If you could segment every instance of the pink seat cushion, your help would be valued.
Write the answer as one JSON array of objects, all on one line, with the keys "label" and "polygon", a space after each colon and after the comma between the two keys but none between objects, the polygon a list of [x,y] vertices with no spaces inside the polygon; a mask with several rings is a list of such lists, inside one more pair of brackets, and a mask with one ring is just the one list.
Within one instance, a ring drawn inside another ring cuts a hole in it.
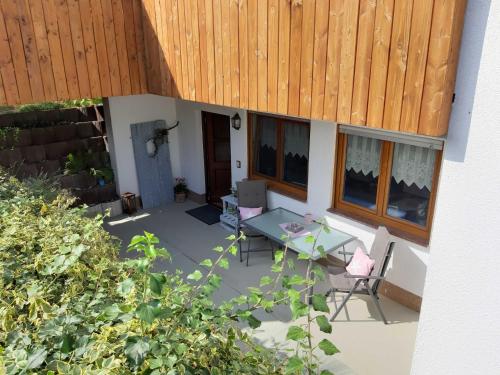
[{"label": "pink seat cushion", "polygon": [[255,208],[239,207],[240,216],[242,220],[245,220],[261,214],[263,208],[261,207]]},{"label": "pink seat cushion", "polygon": [[363,250],[358,247],[355,252],[350,262],[346,268],[347,272],[352,275],[369,276],[375,264],[375,261],[365,254]]}]

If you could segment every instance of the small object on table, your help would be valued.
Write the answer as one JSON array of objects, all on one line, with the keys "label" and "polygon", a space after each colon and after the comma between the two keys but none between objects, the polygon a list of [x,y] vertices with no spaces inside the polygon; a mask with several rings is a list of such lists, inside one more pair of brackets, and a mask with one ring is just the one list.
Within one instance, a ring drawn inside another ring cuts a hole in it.
[{"label": "small object on table", "polygon": [[303,226],[298,223],[292,222],[293,223],[289,223],[285,228],[286,230],[295,234],[303,230],[304,228],[304,226]]},{"label": "small object on table", "polygon": [[295,222],[288,222],[290,223],[285,223],[279,224],[280,228],[287,233],[291,238],[295,238],[308,235],[312,233],[308,230],[304,228],[304,226],[299,224]]},{"label": "small object on table", "polygon": [[308,225],[312,224],[314,220],[313,217],[312,213],[306,213],[304,216],[304,222],[307,226]]}]

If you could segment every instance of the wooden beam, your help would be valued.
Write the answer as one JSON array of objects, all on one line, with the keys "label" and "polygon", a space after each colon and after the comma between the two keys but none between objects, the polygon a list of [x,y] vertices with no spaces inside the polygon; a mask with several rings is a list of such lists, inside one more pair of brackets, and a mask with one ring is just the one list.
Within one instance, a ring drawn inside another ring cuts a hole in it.
[{"label": "wooden beam", "polygon": [[[133,94],[137,94],[141,93],[141,87],[139,66],[137,49],[136,38],[136,29],[134,17],[133,1],[129,0],[122,0],[123,15],[125,24],[131,27],[125,27],[125,36],[128,60],[130,78],[131,92]],[[94,69],[89,69],[89,74],[91,74],[91,70],[94,71]],[[83,24],[89,24],[87,21]],[[90,63],[89,61],[89,66],[93,66]],[[93,48],[89,46],[90,49]]]},{"label": "wooden beam", "polygon": [[216,99],[215,103],[220,105],[224,104],[224,69],[223,62],[222,27],[222,18],[221,0],[214,0],[213,4],[214,22],[214,45],[215,67]]},{"label": "wooden beam", "polygon": [[10,49],[8,37],[3,14],[0,16],[0,75],[2,78],[2,84],[5,94],[5,104],[9,103],[14,105],[20,103],[20,98],[18,90],[18,80],[16,79],[15,72]]},{"label": "wooden beam", "polygon": [[278,62],[278,86],[277,88],[278,92],[277,113],[287,114],[288,110],[288,100],[289,78],[290,48],[290,32],[291,10],[291,5],[289,1],[279,1],[279,23]]},{"label": "wooden beam", "polygon": [[81,98],[82,97],[87,98],[93,97],[92,96],[85,49],[79,5],[77,0],[67,0],[68,12],[67,14],[69,22],[74,52]]},{"label": "wooden beam", "polygon": [[[97,65],[99,76],[102,96],[112,96],[113,91],[112,90],[108,56],[104,28],[104,20],[100,0],[90,0],[93,27],[96,52],[97,56],[98,66]],[[57,76],[56,78],[56,84],[57,82]]]},{"label": "wooden beam", "polygon": [[279,0],[268,0],[268,30],[267,34],[268,40],[267,46],[268,44],[267,79],[268,77],[267,86],[267,97],[268,101],[267,106],[267,110],[274,113],[277,111],[278,87],[278,77],[279,31]]},{"label": "wooden beam", "polygon": [[367,107],[370,79],[372,57],[373,39],[375,22],[376,0],[360,0],[360,6],[358,32],[355,65],[353,92],[353,96],[351,112],[351,123],[358,125],[365,125],[367,116]]},{"label": "wooden beam", "polygon": [[258,13],[257,17],[258,21],[257,39],[258,47],[257,56],[258,76],[256,77],[257,81],[258,97],[258,111],[268,111],[268,93],[267,89],[268,81],[267,77],[268,73],[267,67],[268,61],[268,5],[267,0],[258,0]]},{"label": "wooden beam", "polygon": [[393,19],[394,7],[394,0],[377,0],[375,23],[375,28],[373,40],[373,45],[371,66],[369,94],[368,101],[367,126],[378,128],[382,128],[383,124],[384,109],[386,88],[390,46]]},{"label": "wooden beam", "polygon": [[311,113],[312,93],[312,81],[313,65],[314,43],[315,15],[315,3],[312,1],[305,1],[303,5],[302,34],[301,61],[300,84],[300,98],[299,113],[301,117],[310,117]]},{"label": "wooden beam", "polygon": [[385,106],[384,110],[383,129],[399,131],[404,86],[407,67],[407,61],[413,5],[413,0],[406,1],[395,1],[394,16],[392,35],[388,69]]},{"label": "wooden beam", "polygon": [[343,5],[339,0],[330,0],[329,23],[329,27],[327,51],[327,59],[325,83],[325,94],[323,119],[325,120],[336,121],[337,117],[338,96],[340,60],[340,48],[341,46],[340,39],[342,23]]},{"label": "wooden beam", "polygon": [[30,10],[33,27],[38,55],[40,70],[44,91],[44,100],[57,100],[57,93],[52,64],[52,59],[49,44],[42,2],[41,0],[30,0],[25,6],[25,8]]},{"label": "wooden beam", "polygon": [[80,18],[82,26],[82,32],[84,49],[87,63],[91,97],[97,97],[102,96],[101,82],[99,72],[99,64],[96,51],[96,44],[92,19],[92,14],[91,5],[89,0],[80,0],[78,3],[78,9],[79,15],[74,15]]},{"label": "wooden beam", "polygon": [[231,36],[230,31],[230,5],[229,0],[222,0],[221,3],[221,27],[222,49],[222,56],[223,78],[224,90],[223,88],[224,96],[224,105],[231,106],[232,102],[231,77],[231,44],[230,40]]},{"label": "wooden beam", "polygon": [[291,19],[290,42],[290,57],[288,105],[288,114],[294,116],[298,116],[300,107],[301,73],[302,26],[303,18],[303,7],[302,3],[293,1],[291,7]]},{"label": "wooden beam", "polygon": [[206,27],[207,51],[207,58],[206,62],[207,66],[208,94],[208,103],[216,103],[216,88],[215,65],[215,46],[214,25],[213,4],[212,0],[205,0]]},{"label": "wooden beam", "polygon": [[248,89],[249,81],[248,83],[249,61],[248,54],[249,50],[248,45],[248,5],[247,0],[240,0],[239,5],[238,21],[239,27],[238,26],[239,44],[239,77],[240,79],[239,86],[240,108],[248,108]]},{"label": "wooden beam", "polygon": [[258,14],[257,1],[252,0],[248,2],[248,84],[249,88],[248,101],[248,108],[255,110],[258,108],[258,56],[258,42],[257,38],[258,32]]},{"label": "wooden beam", "polygon": [[141,93],[146,93],[148,89],[147,85],[146,66],[145,46],[144,37],[144,25],[142,11],[142,0],[133,0],[133,12],[135,31],[135,36],[137,51],[137,59],[139,70],[140,85],[141,89]]},{"label": "wooden beam", "polygon": [[338,122],[347,124],[351,123],[351,110],[354,79],[355,60],[358,22],[359,0],[343,0],[342,24],[341,39],[341,50],[339,74],[339,92],[338,97],[337,120]]},{"label": "wooden beam", "polygon": [[0,3],[2,10],[5,24],[6,38],[10,46],[9,48],[11,52],[13,66],[15,71],[15,76],[18,83],[18,89],[20,101],[22,103],[29,103],[33,102],[33,99],[27,65],[24,53],[24,47],[19,24],[17,20],[17,4],[12,1],[1,1]]},{"label": "wooden beam", "polygon": [[[447,106],[451,108],[451,100],[454,83],[454,78],[458,61],[457,57],[463,24],[463,17],[466,2],[462,0],[435,0],[433,13],[433,17],[425,75],[424,88],[419,124],[419,133],[431,135],[442,135],[446,133],[449,114],[449,109],[442,115],[442,111]],[[445,117],[441,121],[441,116]]]},{"label": "wooden beam", "polygon": [[207,43],[207,19],[205,7],[205,0],[198,0],[197,4],[198,12],[199,45],[200,67],[200,74],[201,80],[200,84],[201,90],[200,97],[202,102],[209,102],[209,87],[208,66]]},{"label": "wooden beam", "polygon": [[240,59],[239,42],[239,5],[237,0],[230,0],[229,17],[230,41],[230,67],[231,89],[231,105],[234,107],[240,107],[240,64],[239,57]]},{"label": "wooden beam", "polygon": [[[122,95],[122,90],[120,69],[118,59],[119,59],[118,55],[117,46],[115,35],[115,30],[113,12],[111,0],[101,0],[104,30],[110,75],[112,95],[117,96]],[[157,61],[157,55],[152,55],[149,61]],[[151,64],[150,69],[151,71],[155,71],[152,66],[156,64]],[[145,6],[150,4],[145,2]],[[149,13],[152,13],[151,9]]]},{"label": "wooden beam", "polygon": [[325,84],[328,44],[329,10],[330,5],[328,0],[321,0],[316,2],[316,17],[314,37],[313,77],[312,78],[312,96],[311,117],[317,119],[323,119],[325,88]]}]

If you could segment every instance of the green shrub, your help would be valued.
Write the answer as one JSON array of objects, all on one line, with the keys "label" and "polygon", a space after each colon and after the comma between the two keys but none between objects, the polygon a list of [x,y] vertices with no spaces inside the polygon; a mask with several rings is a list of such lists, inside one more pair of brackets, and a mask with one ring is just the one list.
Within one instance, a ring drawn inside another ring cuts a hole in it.
[{"label": "green shrub", "polygon": [[18,140],[20,129],[16,127],[0,127],[0,150],[6,148],[6,145],[9,139],[10,138],[15,144]]},{"label": "green shrub", "polygon": [[114,173],[112,169],[112,168],[106,166],[98,169],[94,168],[90,168],[90,174],[95,177],[99,179],[104,179],[105,183],[109,183],[113,181],[114,179]]},{"label": "green shrub", "polygon": [[86,152],[80,152],[76,153],[69,153],[66,157],[64,173],[65,175],[69,175],[76,174],[85,170],[88,168],[89,158],[90,153]]},{"label": "green shrub", "polygon": [[51,110],[65,108],[64,103],[60,102],[40,102],[42,103],[38,103],[24,104],[17,107],[16,108],[16,112],[31,112],[36,111]]},{"label": "green shrub", "polygon": [[93,105],[97,105],[102,104],[102,98],[85,98],[87,99],[70,100],[64,101],[48,102],[34,103],[21,105],[13,108],[12,112],[28,112],[48,110],[52,110],[56,109],[85,107]]},{"label": "green shrub", "polygon": [[[39,370],[51,370],[55,373],[112,373],[119,374],[136,373],[208,373],[208,368],[213,374],[244,373],[281,373],[280,366],[268,352],[253,344],[249,337],[238,330],[224,310],[215,307],[204,294],[193,293],[194,286],[183,281],[179,274],[161,274],[151,272],[151,265],[156,257],[169,258],[165,249],[156,249],[157,239],[149,234],[134,239],[130,249],[143,252],[146,256],[126,262],[119,261],[116,255],[120,244],[101,228],[102,218],[90,219],[82,215],[82,209],[71,208],[72,198],[63,194],[50,203],[42,195],[33,195],[27,187],[14,179],[1,174],[0,181],[0,334],[1,359],[8,375]],[[188,314],[180,314],[189,298]],[[221,281],[214,278],[210,281],[214,286]]]},{"label": "green shrub", "polygon": [[[251,286],[249,295],[237,297],[216,306],[210,297],[221,286],[221,278],[216,271],[229,266],[228,255],[236,255],[236,236],[229,236],[229,246],[214,248],[219,257],[215,260],[206,259],[200,265],[207,269],[196,270],[184,279],[179,270],[175,273],[156,273],[151,270],[156,259],[171,260],[168,251],[161,247],[157,238],[148,232],[132,238],[129,248],[140,256],[126,261],[118,258],[119,242],[102,228],[102,217],[92,218],[84,217],[84,208],[72,208],[73,198],[62,192],[54,198],[53,188],[40,188],[40,183],[22,183],[0,172],[0,373],[95,374],[296,374],[320,372],[314,352],[318,348],[330,356],[338,351],[326,338],[314,347],[311,341],[311,324],[317,324],[324,333],[332,330],[323,314],[312,316],[312,309],[322,313],[328,311],[324,296],[314,295],[312,307],[302,301],[304,291],[312,284],[311,274],[316,272],[316,278],[321,278],[321,271],[310,263],[306,277],[284,275],[284,267],[295,268],[293,261],[286,259],[287,249],[277,252],[273,270],[277,277],[263,276],[259,288]],[[296,348],[289,359],[254,343],[250,336],[240,330],[238,321],[246,321],[253,329],[261,324],[252,313],[257,309],[272,310],[275,305],[289,303],[293,318],[307,317],[306,323],[291,326],[286,339],[296,343]],[[330,374],[324,369],[320,374]]]}]

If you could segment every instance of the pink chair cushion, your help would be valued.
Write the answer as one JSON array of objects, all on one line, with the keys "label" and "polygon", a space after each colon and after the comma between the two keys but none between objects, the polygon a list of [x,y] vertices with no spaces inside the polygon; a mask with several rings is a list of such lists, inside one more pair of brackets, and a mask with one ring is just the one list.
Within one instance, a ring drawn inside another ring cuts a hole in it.
[{"label": "pink chair cushion", "polygon": [[347,272],[352,275],[369,276],[375,264],[375,261],[365,254],[363,250],[358,247],[355,252],[350,262],[346,268]]},{"label": "pink chair cushion", "polygon": [[255,208],[239,207],[240,216],[242,220],[245,220],[261,214],[263,209],[262,207]]}]

